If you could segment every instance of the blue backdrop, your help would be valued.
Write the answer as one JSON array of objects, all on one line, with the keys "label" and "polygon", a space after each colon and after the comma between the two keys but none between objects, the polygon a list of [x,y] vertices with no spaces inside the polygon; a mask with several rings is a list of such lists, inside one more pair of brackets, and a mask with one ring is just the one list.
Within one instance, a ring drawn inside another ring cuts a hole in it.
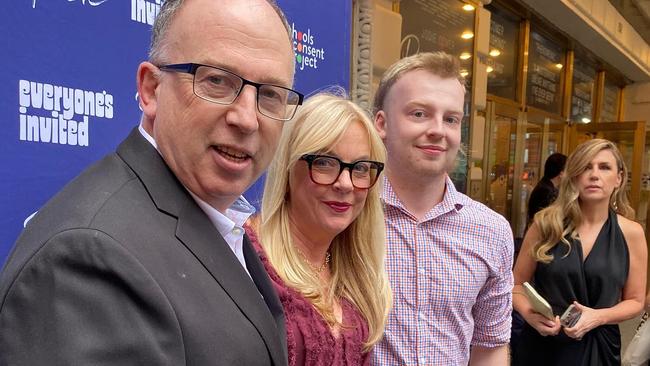
[{"label": "blue backdrop", "polygon": [[[115,149],[118,144],[139,121],[140,113],[136,99],[135,75],[138,64],[146,58],[152,22],[160,7],[161,0],[14,0],[4,5],[0,17],[0,133],[0,246],[0,263],[4,262],[26,219],[87,166]],[[351,21],[351,0],[279,0],[291,23],[296,53],[296,89],[306,94],[331,85],[340,85],[349,90]],[[262,187],[259,181],[245,194],[252,202],[258,202]]]}]

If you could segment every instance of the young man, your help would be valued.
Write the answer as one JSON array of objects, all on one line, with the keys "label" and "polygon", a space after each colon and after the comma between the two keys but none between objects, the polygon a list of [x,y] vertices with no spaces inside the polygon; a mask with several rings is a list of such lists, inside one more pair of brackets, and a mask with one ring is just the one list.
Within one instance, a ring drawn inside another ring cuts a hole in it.
[{"label": "young man", "polygon": [[513,245],[512,233],[505,219],[481,204],[456,191],[448,174],[454,167],[461,145],[461,123],[464,113],[465,82],[460,73],[458,61],[452,56],[439,52],[418,54],[398,61],[385,72],[376,94],[374,106],[375,124],[386,145],[388,154],[383,196],[385,206],[387,237],[387,268],[393,292],[394,304],[383,339],[375,348],[374,363],[380,365],[486,365],[507,365],[507,346],[510,334]]},{"label": "young man", "polygon": [[285,120],[290,119],[303,98],[292,90],[294,59],[287,21],[272,0],[165,0],[154,27],[149,61],[141,63],[137,71],[138,91],[143,112],[141,123],[113,154],[86,170],[44,206],[23,231],[0,276],[0,365],[287,365],[284,312],[261,263],[244,234],[242,226],[253,209],[240,195],[261,175],[273,157]]}]

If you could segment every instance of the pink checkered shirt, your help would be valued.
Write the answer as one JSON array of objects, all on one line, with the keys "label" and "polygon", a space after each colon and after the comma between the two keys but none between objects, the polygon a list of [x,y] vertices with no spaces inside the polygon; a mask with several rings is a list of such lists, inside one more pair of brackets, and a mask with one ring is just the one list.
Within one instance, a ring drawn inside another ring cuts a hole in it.
[{"label": "pink checkered shirt", "polygon": [[444,198],[419,222],[406,210],[394,192],[388,180],[384,180],[383,200],[385,207],[387,238],[387,252],[386,265],[393,292],[394,301],[383,338],[374,348],[373,365],[468,365],[470,346],[495,347],[509,343],[511,323],[511,290],[513,285],[512,266],[514,245],[511,229],[505,218],[481,204],[458,192],[448,177]]}]

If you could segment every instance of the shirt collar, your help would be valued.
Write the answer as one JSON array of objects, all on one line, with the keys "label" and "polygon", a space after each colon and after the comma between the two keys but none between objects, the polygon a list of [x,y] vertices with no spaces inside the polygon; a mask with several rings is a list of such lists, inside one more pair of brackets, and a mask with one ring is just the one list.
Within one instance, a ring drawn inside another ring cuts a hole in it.
[{"label": "shirt collar", "polygon": [[448,175],[446,178],[446,187],[445,194],[443,200],[444,205],[450,209],[447,211],[453,210],[460,211],[463,207],[471,202],[471,199],[462,193],[458,192],[453,182]]},{"label": "shirt collar", "polygon": [[[457,191],[451,179],[447,174],[445,181],[445,190],[442,201],[433,207],[424,217],[423,221],[426,221],[443,214],[453,211],[460,211],[463,207],[471,202],[471,199]],[[408,212],[393,189],[388,178],[384,175],[383,182],[383,190],[381,194],[381,198],[384,204],[395,207],[405,212]]]},{"label": "shirt collar", "polygon": [[226,210],[225,215],[210,205],[188,190],[190,194],[194,199],[220,233],[222,237],[225,237],[232,232],[236,228],[241,229],[243,235],[243,229],[244,224],[252,214],[254,214],[256,210],[242,195]]},{"label": "shirt collar", "polygon": [[138,129],[142,136],[158,151],[158,149],[157,144],[155,140],[143,127],[142,123],[140,123],[138,127]]}]

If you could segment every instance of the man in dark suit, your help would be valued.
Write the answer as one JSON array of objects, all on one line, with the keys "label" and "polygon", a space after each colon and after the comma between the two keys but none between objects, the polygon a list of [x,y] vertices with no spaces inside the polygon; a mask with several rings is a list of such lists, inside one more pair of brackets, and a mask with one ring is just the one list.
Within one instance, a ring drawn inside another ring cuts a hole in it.
[{"label": "man in dark suit", "polygon": [[280,10],[268,0],[166,0],[154,25],[150,61],[141,63],[136,74],[143,117],[140,124],[113,153],[85,171],[48,202],[26,226],[7,261],[0,277],[0,365],[283,365],[287,363],[284,319],[281,305],[260,262],[241,228],[253,209],[240,195],[260,176],[272,158],[285,120],[291,119],[303,97],[290,89],[293,78],[293,51],[287,23]]}]

